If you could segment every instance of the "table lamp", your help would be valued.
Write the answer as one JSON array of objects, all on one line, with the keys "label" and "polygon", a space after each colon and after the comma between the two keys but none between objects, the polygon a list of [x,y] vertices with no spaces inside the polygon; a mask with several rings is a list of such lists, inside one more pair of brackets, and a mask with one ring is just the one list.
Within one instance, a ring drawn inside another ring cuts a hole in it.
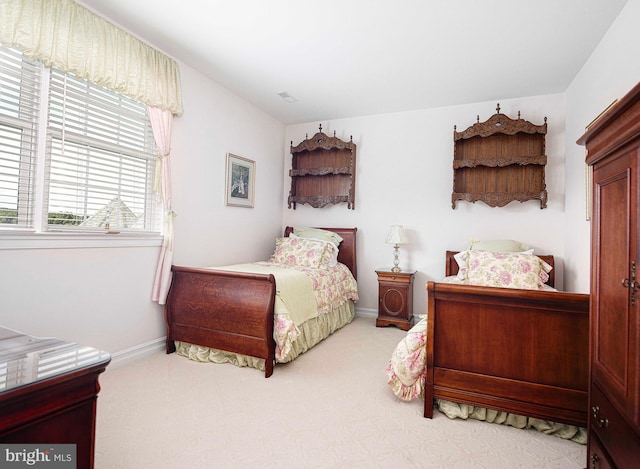
[{"label": "table lamp", "polygon": [[399,266],[399,245],[408,243],[406,235],[404,231],[403,225],[392,225],[391,230],[386,240],[387,244],[394,244],[394,267],[390,270],[393,272],[399,272],[402,270]]}]

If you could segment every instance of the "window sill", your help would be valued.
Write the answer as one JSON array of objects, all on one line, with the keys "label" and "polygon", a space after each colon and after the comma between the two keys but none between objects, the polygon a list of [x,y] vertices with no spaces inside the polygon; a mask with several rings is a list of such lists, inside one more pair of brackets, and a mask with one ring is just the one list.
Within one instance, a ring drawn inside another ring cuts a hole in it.
[{"label": "window sill", "polygon": [[163,236],[158,234],[152,235],[146,235],[126,233],[110,234],[105,233],[85,234],[53,233],[35,233],[27,231],[21,232],[12,231],[4,233],[0,231],[0,250],[15,249],[62,249],[85,248],[108,248],[131,247],[153,247],[162,246]]}]

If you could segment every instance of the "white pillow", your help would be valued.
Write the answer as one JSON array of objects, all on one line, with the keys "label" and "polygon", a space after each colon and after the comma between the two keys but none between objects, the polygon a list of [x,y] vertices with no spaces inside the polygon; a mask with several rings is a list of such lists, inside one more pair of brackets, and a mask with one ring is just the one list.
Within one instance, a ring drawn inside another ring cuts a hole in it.
[{"label": "white pillow", "polygon": [[293,227],[293,234],[302,238],[314,239],[331,242],[337,247],[344,239],[336,233],[331,231],[317,228],[305,227]]},{"label": "white pillow", "polygon": [[517,241],[505,239],[506,240],[487,240],[485,241],[471,240],[469,250],[478,250],[494,252],[521,252],[529,250],[529,246]]}]

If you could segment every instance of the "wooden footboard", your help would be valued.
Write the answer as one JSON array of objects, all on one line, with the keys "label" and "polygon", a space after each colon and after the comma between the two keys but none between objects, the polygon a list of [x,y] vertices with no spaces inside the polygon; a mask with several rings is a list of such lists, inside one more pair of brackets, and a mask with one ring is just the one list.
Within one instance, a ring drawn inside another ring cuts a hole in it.
[{"label": "wooden footboard", "polygon": [[274,275],[270,275],[230,272],[172,266],[173,278],[165,308],[165,316],[167,329],[166,348],[167,353],[175,352],[175,340],[182,341],[265,359],[265,377],[272,376],[275,359],[275,343],[273,338],[275,293],[276,288]]},{"label": "wooden footboard", "polygon": [[585,427],[587,423],[588,335],[589,295],[562,292],[521,290],[428,282],[427,334],[425,398],[424,417],[432,418],[434,398],[437,398]]},{"label": "wooden footboard", "polygon": [[[176,266],[172,266],[173,278],[165,306],[166,334],[166,353],[175,352],[175,340],[192,344],[265,359],[265,377],[271,376],[275,364],[274,310],[276,287],[275,277],[270,274],[258,274]],[[357,228],[321,228],[338,234],[343,240],[339,246],[338,261],[346,265],[356,278],[356,240]],[[293,227],[286,227],[283,235],[288,236],[294,231]]]}]

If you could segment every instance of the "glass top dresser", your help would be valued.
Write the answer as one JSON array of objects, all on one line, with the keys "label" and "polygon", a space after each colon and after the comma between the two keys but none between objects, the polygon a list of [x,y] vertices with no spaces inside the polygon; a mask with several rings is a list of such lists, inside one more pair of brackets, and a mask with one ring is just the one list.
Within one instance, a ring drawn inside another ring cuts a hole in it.
[{"label": "glass top dresser", "polygon": [[[100,350],[55,338],[34,337],[0,326],[0,426],[0,444],[11,444],[15,450],[15,445],[42,445],[42,451],[48,450],[51,445],[75,445],[76,468],[93,468],[95,445],[96,404],[99,390],[98,376],[105,370],[111,359],[110,354]],[[3,461],[0,453],[0,468]]]}]

